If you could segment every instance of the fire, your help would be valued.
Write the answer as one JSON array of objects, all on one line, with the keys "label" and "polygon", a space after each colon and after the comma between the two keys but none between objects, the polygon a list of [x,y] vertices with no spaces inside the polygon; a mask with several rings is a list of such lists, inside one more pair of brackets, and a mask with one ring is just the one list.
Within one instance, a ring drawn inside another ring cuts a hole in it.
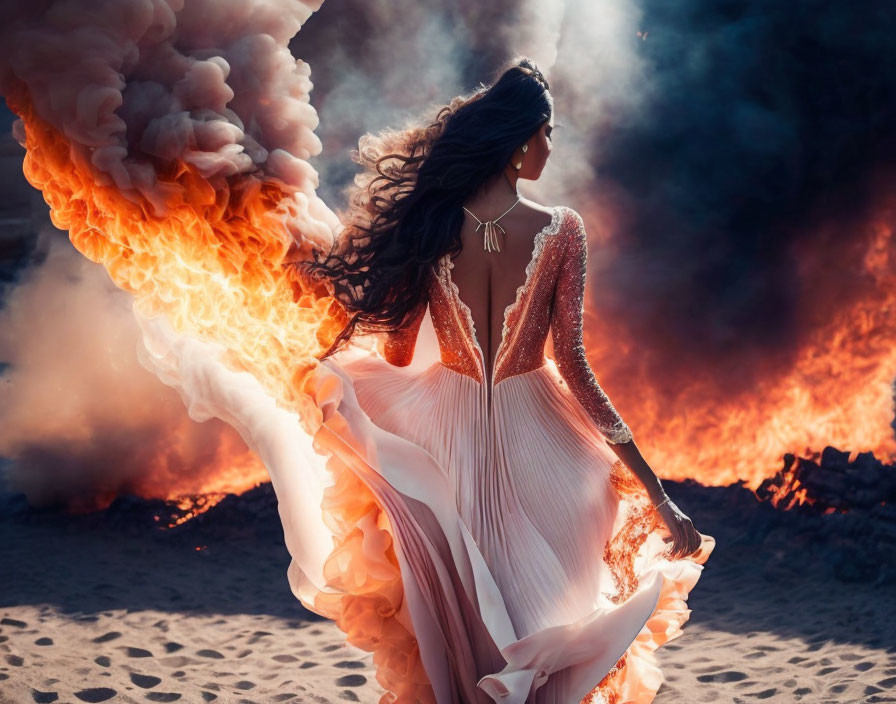
[{"label": "fire", "polygon": [[[241,175],[212,184],[188,164],[180,161],[158,174],[164,203],[118,190],[99,174],[60,133],[36,115],[24,88],[7,96],[9,104],[26,122],[25,174],[50,205],[54,224],[67,231],[78,251],[106,268],[116,285],[134,295],[138,309],[147,316],[164,313],[176,329],[221,344],[231,367],[251,372],[279,404],[305,418],[317,413],[302,386],[345,321],[345,310],[323,290],[308,290],[285,263],[295,242],[284,222],[296,195],[277,180]],[[600,344],[590,344],[593,367],[633,429],[646,458],[662,478],[721,485],[743,480],[752,490],[779,469],[785,451],[813,458],[826,444],[874,452],[878,457],[896,459],[893,431],[893,378],[896,367],[896,328],[893,324],[892,219],[882,215],[871,224],[875,232],[864,258],[866,288],[849,301],[838,301],[819,311],[819,292],[806,285],[800,306],[807,323],[796,358],[767,360],[766,369],[750,392],[731,397],[704,378],[679,380],[674,392],[645,383],[631,384],[638,376],[633,354],[618,354],[605,340],[626,340],[623,329],[606,334],[611,324],[603,325]],[[242,492],[266,477],[262,464],[247,460],[217,467],[199,493]],[[172,487],[163,494],[174,500],[184,494],[183,487]],[[806,250],[799,259],[808,270],[814,253]],[[619,388],[639,388],[638,396],[614,393]],[[637,349],[631,342],[622,351]]]},{"label": "fire", "polygon": [[[767,355],[758,382],[746,392],[734,396],[705,379],[674,376],[662,390],[648,380],[638,380],[635,343],[619,345],[626,331],[612,329],[611,321],[601,322],[601,344],[590,344],[593,365],[619,410],[633,428],[636,442],[659,477],[680,481],[691,477],[705,485],[725,485],[741,480],[753,490],[780,469],[786,452],[817,459],[828,444],[856,452],[869,451],[889,464],[896,460],[894,433],[894,378],[896,374],[896,277],[893,256],[894,234],[888,197],[882,194],[874,201],[884,206],[868,225],[873,233],[863,257],[864,271],[844,272],[830,261],[831,276],[846,275],[855,283],[850,300],[827,300],[831,295],[808,282],[808,271],[819,271],[817,237],[797,258],[800,266],[793,274],[802,281],[799,318],[807,323],[798,331],[800,343],[795,357]],[[606,339],[614,340],[614,349],[605,348]],[[735,379],[739,370],[731,368],[730,375]],[[792,350],[791,340],[781,350]]]},{"label": "fire", "polygon": [[333,298],[305,287],[289,268],[282,266],[293,240],[283,222],[293,196],[279,183],[244,175],[212,185],[189,164],[178,162],[159,175],[159,192],[167,193],[165,202],[154,203],[132,191],[126,195],[101,178],[60,133],[36,114],[24,89],[6,96],[8,104],[24,120],[27,152],[23,168],[28,181],[42,192],[55,226],[68,231],[73,245],[86,257],[103,265],[116,285],[134,295],[137,310],[148,317],[164,313],[176,330],[219,343],[226,349],[226,359],[235,369],[249,371],[287,410],[307,410],[308,399],[300,392],[304,381],[316,365],[315,355],[327,348],[344,322],[344,310]]}]

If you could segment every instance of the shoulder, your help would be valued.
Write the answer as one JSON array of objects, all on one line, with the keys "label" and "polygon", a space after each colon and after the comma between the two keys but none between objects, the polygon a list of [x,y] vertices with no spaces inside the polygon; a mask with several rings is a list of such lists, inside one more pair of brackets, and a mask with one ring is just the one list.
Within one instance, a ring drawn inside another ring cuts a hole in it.
[{"label": "shoulder", "polygon": [[575,233],[579,231],[584,232],[584,223],[580,215],[571,207],[564,205],[545,206],[529,199],[522,199],[521,204],[525,205],[528,212],[541,220],[545,224],[543,229],[551,230],[555,233]]},{"label": "shoulder", "polygon": [[587,238],[583,219],[577,211],[568,206],[562,205],[554,206],[555,217],[558,221],[556,230],[561,239],[565,242],[567,251],[572,251],[587,249]]},{"label": "shoulder", "polygon": [[583,219],[577,211],[570,207],[565,205],[554,206],[559,212],[563,222],[570,229],[584,233],[584,223]]}]

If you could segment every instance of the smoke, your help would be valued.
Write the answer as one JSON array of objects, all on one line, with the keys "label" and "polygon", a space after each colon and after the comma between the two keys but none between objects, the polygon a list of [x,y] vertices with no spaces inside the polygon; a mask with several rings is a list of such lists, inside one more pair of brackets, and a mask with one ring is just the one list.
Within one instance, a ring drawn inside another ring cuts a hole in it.
[{"label": "smoke", "polygon": [[0,455],[13,460],[6,477],[11,488],[25,493],[32,505],[63,504],[77,511],[99,508],[123,491],[161,498],[216,488],[207,477],[241,473],[245,488],[264,478],[264,470],[233,429],[217,419],[198,425],[189,418],[177,391],[166,386],[138,363],[136,351],[141,334],[131,309],[132,297],[113,285],[104,269],[83,257],[58,231],[47,228],[40,233],[37,246],[39,264],[22,273],[21,282],[8,296],[0,313],[0,357],[7,365],[0,377]]},{"label": "smoke", "polygon": [[356,167],[346,158],[363,133],[430,120],[455,95],[471,92],[477,85],[497,78],[497,71],[508,59],[522,54],[533,58],[548,78],[555,101],[554,154],[538,182],[520,181],[520,190],[529,197],[546,203],[571,202],[578,193],[586,196],[594,180],[593,161],[581,157],[594,147],[589,141],[613,119],[637,108],[642,93],[645,65],[639,55],[641,10],[635,5],[618,1],[596,4],[581,0],[500,0],[486,5],[476,2],[445,3],[432,0],[379,3],[344,0],[339,3],[324,3],[290,44],[292,53],[305,59],[313,68],[315,88],[311,98],[321,120],[316,131],[325,148],[310,160],[320,174],[319,195],[332,207],[342,207]]},{"label": "smoke", "polygon": [[18,0],[7,4],[0,15],[0,90],[5,96],[25,88],[39,116],[71,140],[71,159],[94,166],[97,181],[146,198],[160,214],[173,186],[162,186],[156,176],[186,162],[214,185],[239,174],[278,182],[295,193],[296,220],[304,222],[302,230],[293,230],[295,238],[324,239],[337,221],[314,194],[318,176],[306,160],[322,148],[314,130],[318,118],[310,102],[310,65],[291,56],[286,44],[323,0],[86,0],[44,1]]},{"label": "smoke", "polygon": [[[0,11],[0,90],[27,85],[43,116],[73,140],[72,158],[90,160],[102,177],[160,204],[155,174],[176,159],[187,160],[212,181],[236,176],[275,178],[296,189],[303,222],[334,222],[313,192],[332,208],[341,204],[355,171],[348,154],[363,133],[434,116],[453,97],[493,78],[506,58],[530,54],[545,69],[555,101],[554,151],[541,180],[520,183],[521,191],[546,204],[566,203],[584,214],[591,241],[591,309],[605,326],[588,338],[602,355],[599,378],[643,380],[668,404],[695,378],[730,393],[754,389],[757,378],[787,367],[805,340],[876,283],[868,278],[865,260],[878,195],[894,176],[893,12],[883,3],[472,1],[74,0],[6,3]],[[53,395],[43,390],[42,376],[56,379],[58,396],[70,395],[92,410],[94,402],[80,380],[85,373],[98,388],[115,388],[122,360],[100,362],[104,334],[57,325],[56,349],[86,349],[85,339],[95,340],[97,358],[86,373],[82,364],[70,365],[44,339],[47,334],[37,322],[51,314],[35,305],[31,317],[3,314],[4,349],[14,349],[16,384],[4,407],[25,416],[19,405],[42,410],[2,430],[3,448],[40,447],[45,438],[57,456],[83,456],[97,478],[130,450],[94,463],[87,437],[107,436],[101,424],[115,415],[79,408],[67,399],[69,419],[80,417],[83,437],[43,434]],[[28,299],[39,269],[9,301]],[[39,365],[17,350],[48,348]],[[115,290],[96,294],[90,304],[108,307]],[[169,393],[150,376],[142,393]],[[155,429],[134,432],[156,447]],[[170,407],[149,414],[182,418]],[[133,346],[118,351],[134,363]]]},{"label": "smoke", "polygon": [[787,369],[806,340],[875,286],[863,262],[874,236],[874,216],[893,177],[896,120],[896,76],[890,69],[896,54],[890,34],[894,10],[882,3],[645,1],[641,23],[648,36],[639,45],[646,81],[638,109],[591,136],[590,152],[597,177],[590,187],[601,194],[601,214],[614,224],[614,264],[601,270],[599,298],[610,317],[625,316],[626,339],[640,341],[640,362],[651,383],[673,386],[707,374],[730,393],[753,390],[760,376]]}]

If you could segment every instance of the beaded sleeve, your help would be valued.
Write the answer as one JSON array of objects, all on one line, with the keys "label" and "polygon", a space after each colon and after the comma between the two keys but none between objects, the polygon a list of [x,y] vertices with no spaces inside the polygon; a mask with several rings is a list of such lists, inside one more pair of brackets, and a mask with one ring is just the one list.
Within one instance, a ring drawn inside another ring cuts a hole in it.
[{"label": "beaded sleeve", "polygon": [[632,433],[596,380],[585,355],[583,339],[584,298],[587,264],[587,241],[583,223],[580,216],[573,211],[575,226],[570,233],[558,274],[551,323],[551,330],[555,360],[560,373],[574,395],[591,417],[608,442],[615,444],[623,443],[632,439]]},{"label": "beaded sleeve", "polygon": [[386,361],[395,366],[408,366],[412,360],[420,327],[428,306],[428,301],[425,296],[411,311],[401,328],[395,331],[384,333],[379,337],[377,349]]}]

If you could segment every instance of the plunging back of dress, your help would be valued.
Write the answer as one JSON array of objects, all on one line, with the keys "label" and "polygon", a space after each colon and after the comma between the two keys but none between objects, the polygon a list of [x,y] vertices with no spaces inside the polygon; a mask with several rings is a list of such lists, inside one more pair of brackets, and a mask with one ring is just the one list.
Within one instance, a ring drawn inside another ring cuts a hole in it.
[{"label": "plunging back of dress", "polygon": [[[505,217],[501,229],[506,228],[507,236],[499,251],[488,251],[478,243],[483,236],[471,226],[462,231],[463,249],[453,260],[449,274],[458,291],[458,302],[465,315],[469,314],[474,341],[477,343],[490,378],[504,335],[504,322],[510,310],[522,294],[534,266],[529,266],[539,253],[535,249],[543,246],[542,238],[557,234],[558,212],[556,208],[526,213],[518,207],[510,216],[516,219],[514,223]],[[550,285],[555,284],[555,277],[548,276]],[[539,225],[534,228],[530,227],[533,221]],[[550,306],[550,296],[545,303]]]},{"label": "plunging back of dress", "polygon": [[[427,301],[439,344],[440,362],[444,367],[475,380],[480,385],[486,405],[490,408],[494,390],[510,377],[532,373],[546,364],[544,351],[548,333],[552,334],[555,360],[563,381],[609,442],[625,442],[631,438],[630,430],[596,381],[585,356],[582,324],[583,320],[587,251],[587,242],[582,218],[573,210],[563,205],[550,208],[551,220],[534,235],[531,255],[513,300],[504,307],[501,334],[490,365],[483,348],[469,305],[464,301],[451,274],[456,264],[447,253],[433,266],[428,286]],[[426,306],[420,305],[405,328],[392,336],[392,347],[406,355],[411,353]]]}]

